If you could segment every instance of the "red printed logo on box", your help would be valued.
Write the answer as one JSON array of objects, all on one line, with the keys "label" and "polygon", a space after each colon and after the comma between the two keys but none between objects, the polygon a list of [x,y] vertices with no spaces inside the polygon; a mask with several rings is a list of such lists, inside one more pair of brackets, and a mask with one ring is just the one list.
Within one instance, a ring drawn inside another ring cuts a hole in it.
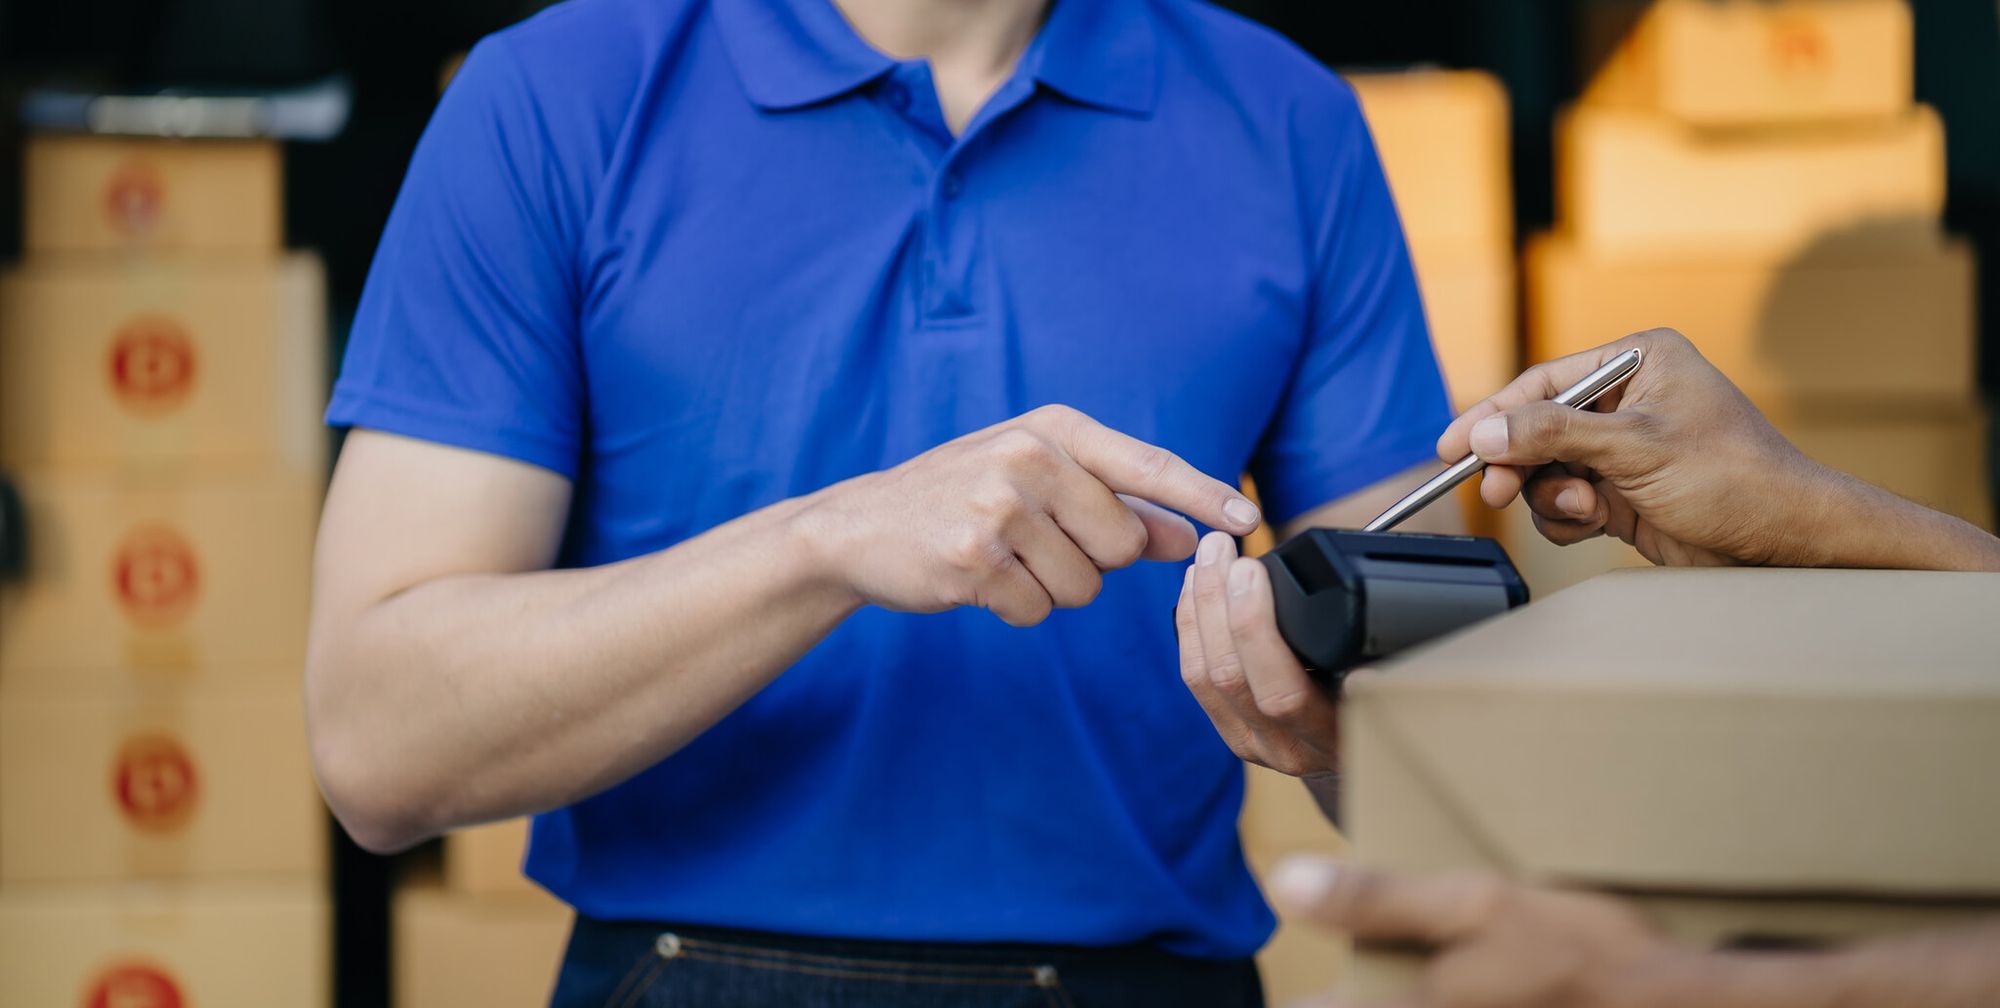
[{"label": "red printed logo on box", "polygon": [[1770,44],[1772,60],[1781,71],[1806,74],[1817,74],[1826,72],[1828,60],[1828,41],[1819,24],[1808,17],[1780,17],[1771,25]]},{"label": "red printed logo on box", "polygon": [[147,526],[136,529],[127,535],[116,552],[113,574],[114,591],[123,609],[135,622],[155,626],[177,622],[192,609],[199,591],[199,570],[194,550],[182,536],[170,529],[157,526]]},{"label": "red printed logo on box", "polygon": [[164,198],[164,187],[157,171],[146,160],[127,160],[116,169],[105,190],[105,209],[114,230],[131,237],[143,237],[151,232],[159,217]]},{"label": "red printed logo on box", "polygon": [[140,735],[127,740],[119,751],[113,777],[114,795],[123,816],[136,828],[150,833],[176,830],[191,817],[196,802],[198,782],[194,763],[182,745],[174,738],[164,735]]},{"label": "red printed logo on box", "polygon": [[82,1004],[83,1008],[184,1008],[185,1003],[178,986],[163,969],[143,962],[122,962],[108,967],[88,986]]},{"label": "red printed logo on box", "polygon": [[162,413],[178,407],[189,395],[195,376],[195,352],[193,343],[185,329],[172,320],[156,316],[145,316],[126,323],[115,335],[109,355],[109,377],[115,396],[122,405],[137,412]]}]

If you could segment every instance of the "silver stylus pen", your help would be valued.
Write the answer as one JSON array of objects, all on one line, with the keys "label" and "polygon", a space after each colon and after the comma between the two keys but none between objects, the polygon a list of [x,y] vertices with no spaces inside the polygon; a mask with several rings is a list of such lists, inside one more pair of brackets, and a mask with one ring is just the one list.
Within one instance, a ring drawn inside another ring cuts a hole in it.
[{"label": "silver stylus pen", "polygon": [[[1435,501],[1484,468],[1486,463],[1473,454],[1469,454],[1424,483],[1365,525],[1363,531],[1374,532],[1390,530]],[[1554,398],[1553,402],[1578,409],[1585,409],[1605,393],[1629,378],[1639,366],[1642,355],[1641,349],[1633,348],[1621,353]]]}]

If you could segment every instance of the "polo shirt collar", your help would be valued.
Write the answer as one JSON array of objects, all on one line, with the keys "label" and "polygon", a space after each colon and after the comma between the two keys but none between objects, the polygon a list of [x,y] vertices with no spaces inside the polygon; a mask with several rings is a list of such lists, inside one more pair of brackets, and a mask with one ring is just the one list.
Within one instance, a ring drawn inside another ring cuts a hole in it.
[{"label": "polo shirt collar", "polygon": [[[760,107],[776,110],[813,105],[859,88],[892,70],[896,62],[861,39],[829,0],[712,0],[712,7],[726,47],[751,100]],[[1054,0],[1047,21],[1023,57],[1023,68],[1048,88],[1076,102],[1134,114],[1151,112],[1157,93],[1157,40],[1143,0]]]}]

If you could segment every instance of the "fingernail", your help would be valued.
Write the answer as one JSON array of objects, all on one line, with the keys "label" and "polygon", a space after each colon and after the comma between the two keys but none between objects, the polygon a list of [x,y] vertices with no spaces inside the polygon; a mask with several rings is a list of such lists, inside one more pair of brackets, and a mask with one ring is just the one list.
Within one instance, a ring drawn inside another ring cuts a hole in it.
[{"label": "fingernail", "polygon": [[1583,509],[1580,492],[1575,486],[1560,491],[1555,501],[1558,509],[1567,514],[1577,518],[1585,518],[1591,516]]},{"label": "fingernail", "polygon": [[1251,568],[1256,561],[1247,562],[1240,560],[1229,569],[1227,581],[1227,590],[1231,596],[1240,596],[1246,594],[1250,587],[1254,572]]},{"label": "fingernail", "polygon": [[1181,589],[1183,593],[1188,592],[1191,588],[1194,571],[1193,565],[1185,569],[1183,584]]},{"label": "fingernail", "polygon": [[1198,546],[1196,561],[1198,565],[1206,567],[1214,564],[1218,558],[1224,533],[1211,533],[1202,538]]},{"label": "fingernail", "polygon": [[1259,508],[1246,498],[1237,497],[1229,500],[1223,506],[1223,514],[1238,527],[1247,530],[1255,527],[1261,519]]},{"label": "fingernail", "polygon": [[1508,445],[1507,419],[1501,414],[1483,419],[1475,424],[1470,431],[1470,447],[1475,454],[1483,458],[1505,454]]},{"label": "fingernail", "polygon": [[1320,858],[1294,856],[1281,862],[1271,875],[1271,888],[1280,902],[1296,906],[1318,902],[1328,895],[1337,881],[1339,870],[1333,862]]}]

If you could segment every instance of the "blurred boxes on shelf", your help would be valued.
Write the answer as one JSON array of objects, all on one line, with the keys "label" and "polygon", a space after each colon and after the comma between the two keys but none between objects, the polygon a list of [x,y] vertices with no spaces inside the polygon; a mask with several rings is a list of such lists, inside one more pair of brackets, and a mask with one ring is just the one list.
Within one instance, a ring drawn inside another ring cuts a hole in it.
[{"label": "blurred boxes on shelf", "polygon": [[282,247],[282,147],[276,140],[175,139],[43,133],[27,137],[24,161],[24,249],[32,259],[43,254],[79,252],[214,253],[276,255]]},{"label": "blurred boxes on shelf", "polygon": [[1888,119],[1814,128],[1707,135],[1645,110],[1602,109],[1585,104],[1572,108],[1558,124],[1556,166],[1561,215],[1558,228],[1592,253],[1702,257],[1762,250],[1781,253],[1802,250],[1828,233],[1876,221],[1883,242],[1896,237],[1918,245],[1932,238],[1944,202],[1945,174],[1943,125],[1934,111],[1919,105]]},{"label": "blurred boxes on shelf", "polygon": [[0,1003],[41,1008],[265,1008],[276,1005],[312,1008],[329,1004],[329,905],[318,883],[214,884],[199,886],[10,886],[0,891]]},{"label": "blurred boxes on shelf", "polygon": [[539,893],[543,891],[525,877],[522,870],[528,839],[531,820],[524,817],[457,830],[444,837],[444,881],[447,888],[455,892],[476,893]]},{"label": "blurred boxes on shelf", "polygon": [[325,395],[323,278],[317,258],[302,254],[279,257],[134,259],[96,256],[33,258],[0,280],[0,463],[11,467],[209,465],[263,466],[316,474],[324,470],[325,432],[318,419]]},{"label": "blurred boxes on shelf", "polygon": [[302,668],[310,579],[310,554],[321,489],[317,475],[237,475],[165,480],[36,470],[13,474],[24,504],[30,569],[25,581],[0,587],[0,683],[11,689],[28,683],[85,686],[135,682],[134,675],[191,683],[250,674],[290,679]]},{"label": "blurred boxes on shelf", "polygon": [[1433,341],[1455,410],[1462,411],[1510,383],[1521,370],[1517,321],[1515,265],[1512,255],[1438,252],[1420,248],[1413,258]]},{"label": "blurred boxes on shelf", "polygon": [[433,884],[418,882],[400,887],[393,900],[393,1003],[399,1008],[454,1008],[461,1005],[528,1008],[547,1004],[562,959],[573,915],[567,906],[543,892],[474,893],[452,892]]},{"label": "blurred boxes on shelf", "polygon": [[1592,104],[1654,109],[1691,126],[1726,128],[1806,121],[1879,118],[1897,115],[1913,101],[1913,28],[1906,0],[1666,0],[1601,0],[1585,6],[1586,60],[1586,100]]},{"label": "blurred boxes on shelf", "polygon": [[1732,252],[1726,245],[1701,256],[1596,256],[1569,240],[1545,237],[1531,243],[1526,258],[1529,355],[1542,361],[1592,348],[1636,331],[1662,326],[1677,328],[1759,405],[1771,410],[1796,401],[1843,397],[1960,403],[1973,398],[1976,329],[1973,262],[1966,246],[1939,238],[1890,251],[1870,246],[1864,233],[1856,240],[1830,240],[1813,252],[1793,257]]},{"label": "blurred boxes on shelf", "polygon": [[26,576],[0,587],[0,1004],[199,1006],[325,1005],[329,999],[326,818],[309,770],[300,693],[313,537],[324,474],[325,282],[316,257],[282,250],[282,148],[276,140],[223,140],[38,133],[26,139],[24,260],[0,276],[0,460],[22,497]]},{"label": "blurred boxes on shelf", "polygon": [[[1524,263],[1527,359],[1545,361],[1657,326],[1680,330],[1810,456],[1907,496],[1982,524],[1990,523],[1982,415],[1975,388],[1976,289],[1971,249],[1941,232],[1945,139],[1935,111],[1912,103],[1911,14],[1903,0],[1664,0],[1647,5],[1610,0],[1589,6],[1582,36],[1603,60],[1582,101],[1557,122],[1557,228],[1530,243]],[[1600,541],[1561,550],[1543,543],[1519,507],[1501,521],[1503,539],[1538,595],[1641,558],[1621,544]]]},{"label": "blurred boxes on shelf", "polygon": [[1507,98],[1499,81],[1482,72],[1420,70],[1394,73],[1361,73],[1348,76],[1370,126],[1408,240],[1434,343],[1455,404],[1462,410],[1512,380],[1519,366]]},{"label": "blurred boxes on shelf", "polygon": [[[1682,569],[1612,573],[1383,663],[1383,672],[1350,677],[1343,712],[1347,826],[1359,860],[1405,873],[1485,868],[1531,883],[1573,885],[1627,893],[1676,937],[1697,944],[1820,942],[2000,913],[2000,813],[1991,802],[1990,768],[2000,757],[2000,681],[1992,673],[2000,627],[1990,616],[2000,575],[1893,571]],[[1410,961],[1362,949],[1355,961],[1356,994],[1379,995],[1408,982]]]},{"label": "blurred boxes on shelf", "polygon": [[1487,73],[1472,71],[1417,70],[1405,72],[1359,73],[1346,75],[1366,118],[1404,226],[1413,243],[1435,251],[1506,253],[1514,244],[1507,95],[1499,81]]},{"label": "blurred boxes on shelf", "polygon": [[17,883],[315,876],[326,867],[326,823],[307,761],[299,688],[293,676],[278,674],[262,688],[140,691],[103,697],[7,691],[0,706],[0,887]]}]

